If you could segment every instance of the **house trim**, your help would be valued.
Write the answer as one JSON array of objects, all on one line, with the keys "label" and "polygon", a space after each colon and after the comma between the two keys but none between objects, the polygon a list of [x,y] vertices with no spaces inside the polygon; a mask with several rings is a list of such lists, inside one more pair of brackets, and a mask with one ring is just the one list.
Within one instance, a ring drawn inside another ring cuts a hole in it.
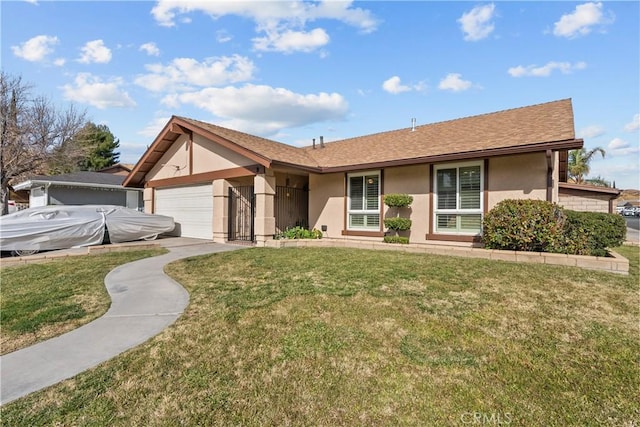
[{"label": "house trim", "polygon": [[146,186],[153,188],[171,186],[185,185],[209,182],[220,179],[229,179],[255,175],[264,173],[264,167],[260,165],[252,165],[245,167],[239,167],[216,171],[194,174],[183,176],[148,181]]},{"label": "house trim", "polygon": [[136,191],[143,191],[139,188],[125,188],[121,185],[116,185],[92,183],[61,181],[37,180],[28,180],[13,186],[15,191],[28,190],[34,187],[44,186],[75,187],[102,189]]},{"label": "house trim", "polygon": [[332,167],[320,167],[318,173],[325,173],[350,172],[356,172],[371,169],[381,169],[387,167],[406,166],[418,164],[433,163],[440,163],[457,161],[474,160],[492,157],[531,153],[538,152],[545,152],[548,150],[556,151],[560,149],[577,149],[583,146],[583,139],[572,139],[570,140],[554,141],[549,143],[533,144],[514,147],[509,147],[456,153],[452,153],[408,159],[402,159],[364,164],[360,164]]}]

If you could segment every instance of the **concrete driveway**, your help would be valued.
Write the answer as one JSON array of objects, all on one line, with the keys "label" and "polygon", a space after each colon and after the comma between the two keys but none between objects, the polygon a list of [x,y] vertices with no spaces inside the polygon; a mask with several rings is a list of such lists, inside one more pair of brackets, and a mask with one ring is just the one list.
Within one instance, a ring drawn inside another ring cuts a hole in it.
[{"label": "concrete driveway", "polygon": [[163,273],[164,265],[175,260],[197,255],[242,249],[242,246],[225,245],[197,239],[171,238],[159,240],[160,244],[170,250],[168,254],[140,260],[117,267],[106,276],[105,284],[112,300],[111,307],[104,316],[71,332],[0,357],[0,404],[5,404],[28,394],[72,377],[148,340],[173,323],[183,312],[189,301],[189,295],[183,287]]}]

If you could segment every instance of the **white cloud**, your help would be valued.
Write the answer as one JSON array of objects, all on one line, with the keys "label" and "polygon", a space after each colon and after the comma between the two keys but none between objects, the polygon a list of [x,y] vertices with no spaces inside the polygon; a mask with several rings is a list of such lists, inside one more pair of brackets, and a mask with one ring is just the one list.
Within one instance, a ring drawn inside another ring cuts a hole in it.
[{"label": "white cloud", "polygon": [[[307,32],[304,27],[310,22],[323,19],[337,20],[359,29],[362,33],[370,33],[377,29],[379,22],[370,11],[352,6],[354,1],[338,1],[328,0],[317,2],[288,2],[278,1],[260,2],[259,7],[253,2],[237,1],[233,2],[186,0],[159,0],[151,12],[159,25],[174,27],[177,16],[195,12],[205,13],[216,19],[226,15],[235,15],[253,20],[256,25],[255,31],[261,35],[253,39],[255,49],[290,53],[294,51],[309,52],[328,43],[330,37],[322,27]],[[222,40],[227,40],[223,34]]]},{"label": "white cloud", "polygon": [[[383,82],[382,87],[386,92],[393,94],[398,94],[403,92],[416,91],[421,91],[426,90],[426,85],[422,82],[410,86],[408,85],[403,85],[399,76],[394,76]],[[362,96],[363,92],[359,92]]]},{"label": "white cloud", "polygon": [[408,86],[401,84],[401,80],[399,76],[394,76],[383,82],[382,86],[384,90],[390,93],[395,94],[409,91],[412,89]]},{"label": "white cloud", "polygon": [[605,132],[603,128],[597,125],[591,125],[578,131],[577,134],[578,138],[595,138],[604,134]]},{"label": "white cloud", "polygon": [[207,88],[197,91],[169,95],[162,101],[166,105],[174,106],[181,104],[188,104],[207,111],[224,120],[220,125],[260,135],[272,135],[283,128],[303,126],[315,122],[345,118],[348,110],[348,104],[342,95],[335,93],[301,94],[282,88],[274,88],[269,86],[247,84],[241,87]]},{"label": "white cloud", "polygon": [[605,17],[602,11],[602,2],[597,3],[591,2],[576,6],[572,13],[563,15],[560,20],[554,23],[554,27],[553,34],[562,37],[572,38],[589,34],[594,26],[599,25],[605,25],[613,22],[614,19],[612,13],[609,18]]},{"label": "white cloud", "polygon": [[493,31],[495,27],[492,21],[494,17],[495,7],[494,3],[487,5],[474,7],[470,12],[463,13],[462,17],[456,21],[460,23],[462,31],[465,33],[464,40],[469,41],[477,41],[485,38]]},{"label": "white cloud", "polygon": [[450,90],[456,92],[463,91],[468,89],[472,87],[472,82],[461,79],[461,74],[457,73],[450,73],[444,78],[440,82],[438,86],[439,90]]},{"label": "white cloud", "polygon": [[640,176],[640,167],[637,160],[631,163],[620,163],[617,158],[614,162],[600,161],[592,163],[591,171],[589,176],[593,177],[597,176],[601,176],[608,180],[617,182],[615,187],[625,189],[640,189],[640,181],[638,177]]},{"label": "white cloud", "polygon": [[640,127],[640,114],[635,114],[631,122],[627,124],[624,126],[624,130],[628,132],[632,132],[637,131]]},{"label": "white cloud", "polygon": [[161,64],[151,64],[144,66],[151,73],[139,76],[135,79],[135,83],[149,90],[156,92],[176,90],[189,90],[194,86],[204,87],[209,86],[218,86],[230,83],[244,82],[253,78],[255,66],[250,59],[237,55],[225,57],[208,58],[201,62],[191,58],[176,58],[166,66]]},{"label": "white cloud", "polygon": [[146,52],[148,55],[153,56],[158,56],[160,55],[160,51],[156,44],[152,42],[142,44],[139,48],[139,50]]},{"label": "white cloud", "polygon": [[307,2],[261,2],[258,8],[254,2],[237,1],[233,2],[222,2],[216,1],[204,2],[200,0],[159,0],[152,10],[151,13],[159,24],[165,26],[174,26],[176,15],[194,12],[201,12],[209,15],[215,19],[227,15],[237,15],[252,19],[260,26],[272,26],[284,23],[291,25],[303,25],[308,21],[323,19],[334,19],[358,28],[364,32],[374,32],[379,23],[368,10],[352,7],[352,1],[324,1],[311,3]]},{"label": "white cloud", "polygon": [[63,90],[65,99],[76,102],[89,104],[97,108],[102,109],[113,107],[117,108],[132,107],[136,104],[126,91],[122,90],[123,80],[120,78],[115,78],[107,82],[103,82],[100,78],[89,73],[79,73],[76,77],[73,85],[64,85]]},{"label": "white cloud", "polygon": [[54,65],[60,67],[65,65],[66,61],[66,59],[64,58],[56,58],[53,62]]},{"label": "white cloud", "polygon": [[301,52],[311,52],[329,43],[329,36],[322,28],[317,28],[309,32],[287,30],[283,32],[267,31],[266,37],[258,37],[253,39],[255,49],[259,51],[274,51],[286,53]]},{"label": "white cloud", "polygon": [[91,63],[106,63],[110,62],[112,55],[110,49],[105,46],[103,40],[98,39],[88,42],[81,48],[82,55],[78,60],[79,62],[88,64]]},{"label": "white cloud", "polygon": [[640,146],[633,146],[628,142],[619,138],[615,138],[610,141],[607,147],[607,153],[613,156],[626,156],[640,152]]},{"label": "white cloud", "polygon": [[168,122],[170,118],[170,115],[165,117],[157,117],[147,124],[144,128],[137,132],[140,135],[151,138],[155,138],[160,132]]},{"label": "white cloud", "polygon": [[229,31],[223,30],[219,30],[217,31],[216,32],[216,41],[220,43],[226,43],[232,40],[233,39],[232,35],[227,32]]},{"label": "white cloud", "polygon": [[514,67],[508,69],[508,73],[513,77],[521,77],[525,76],[540,77],[549,77],[554,70],[558,70],[564,74],[569,74],[576,70],[581,70],[586,68],[587,66],[586,62],[579,62],[571,64],[570,62],[561,62],[551,61],[543,66],[529,65],[525,67],[521,65]]},{"label": "white cloud", "polygon": [[31,62],[36,62],[43,61],[47,55],[53,52],[53,47],[59,43],[59,39],[55,36],[39,35],[30,39],[18,46],[12,46],[11,48],[14,54],[19,57]]}]

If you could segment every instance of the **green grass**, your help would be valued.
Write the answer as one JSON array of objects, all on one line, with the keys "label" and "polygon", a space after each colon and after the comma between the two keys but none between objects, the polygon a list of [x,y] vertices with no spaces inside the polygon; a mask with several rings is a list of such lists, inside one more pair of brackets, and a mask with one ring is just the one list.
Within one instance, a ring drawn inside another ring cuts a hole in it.
[{"label": "green grass", "polygon": [[634,425],[640,417],[640,359],[639,248],[624,247],[617,250],[630,259],[630,277],[580,269],[427,255],[347,249],[249,249],[188,259],[171,264],[166,270],[190,291],[190,306],[174,325],[149,342],[72,379],[12,403],[2,408],[2,425],[108,425],[112,426],[235,425],[366,425],[385,426],[466,425],[475,420],[493,425],[544,426]]},{"label": "green grass", "polygon": [[119,265],[139,259],[164,253],[164,250],[145,250],[143,251],[119,252],[93,256],[74,257],[46,263],[4,267],[0,274],[1,291],[0,308],[0,343],[1,354],[5,354],[74,329],[104,314],[110,306],[110,299],[104,285],[104,278],[107,273]]}]

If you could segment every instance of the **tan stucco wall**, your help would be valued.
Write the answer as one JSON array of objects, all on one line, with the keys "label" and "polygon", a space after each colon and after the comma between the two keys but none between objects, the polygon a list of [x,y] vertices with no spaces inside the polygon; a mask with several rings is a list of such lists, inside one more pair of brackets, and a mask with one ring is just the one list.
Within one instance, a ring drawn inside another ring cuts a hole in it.
[{"label": "tan stucco wall", "polygon": [[[384,169],[384,194],[403,193],[413,196],[413,202],[410,208],[400,209],[400,217],[409,217],[412,221],[411,231],[401,233],[404,236],[409,237],[410,242],[424,242],[427,231],[428,233],[429,209],[429,165],[418,165]],[[384,218],[396,216],[397,209],[391,209],[384,205]]]},{"label": "tan stucco wall", "polygon": [[255,164],[255,162],[218,144],[210,141],[198,135],[194,135],[193,148],[193,174],[229,169]]},{"label": "tan stucco wall", "polygon": [[[383,181],[384,193],[406,193],[412,195],[414,199],[411,208],[402,210],[401,216],[408,217],[412,220],[413,224],[408,236],[412,242],[424,242],[428,227],[429,197],[429,165],[410,166],[385,169]],[[345,204],[344,173],[324,175],[309,174],[309,219],[310,227],[320,229],[322,225],[327,225],[326,237],[341,238],[344,227]],[[390,210],[385,205],[383,217],[395,216],[395,210]],[[357,237],[356,240],[381,240],[381,237],[369,238]]]},{"label": "tan stucco wall", "polygon": [[[506,198],[525,199],[523,198],[546,200],[547,159],[544,153],[509,156],[489,160],[488,200],[487,211]],[[320,229],[323,224],[328,227],[325,237],[361,240],[381,240],[380,238],[350,237],[341,236],[344,225],[344,196],[344,173],[323,175],[309,174],[309,219],[310,227]],[[413,196],[414,200],[408,214],[413,223],[408,237],[412,243],[427,243],[426,235],[429,231],[429,164],[384,169],[383,188],[385,194],[396,193],[406,193]],[[384,206],[384,217],[392,216],[396,213]],[[554,165],[557,165],[557,159],[553,158]],[[553,190],[557,195],[557,187]],[[403,216],[408,213],[404,210]]]},{"label": "tan stucco wall", "polygon": [[182,135],[176,141],[167,151],[146,176],[146,180],[154,180],[187,176],[189,173],[189,165],[190,159],[193,159],[192,169],[194,174],[223,170],[252,165],[256,163],[255,162],[224,147],[210,141],[198,135],[194,135],[194,140],[192,145],[193,155],[189,154],[189,139],[188,135]]},{"label": "tan stucco wall", "polygon": [[188,145],[188,136],[183,135],[177,139],[146,176],[146,181],[161,179],[178,177],[188,175],[189,171],[188,163],[189,161],[189,154],[187,149]]},{"label": "tan stucco wall", "polygon": [[559,196],[559,204],[565,208],[571,210],[587,212],[594,212],[609,213],[609,204],[610,196],[605,194],[595,194],[591,192],[581,191],[569,189],[561,189]]},{"label": "tan stucco wall", "polygon": [[146,188],[143,190],[144,212],[147,213],[152,213],[153,207],[153,200],[154,192],[153,188]]},{"label": "tan stucco wall", "polygon": [[546,200],[547,166],[546,154],[542,153],[508,156],[489,159],[489,181],[488,185],[489,193],[487,210],[491,209],[499,202],[505,199],[531,199]]},{"label": "tan stucco wall", "polygon": [[343,229],[344,221],[344,173],[336,173],[327,175],[309,174],[309,224],[310,228],[316,228],[320,230],[322,225],[327,225],[327,231],[323,234],[327,237],[339,238]]}]

